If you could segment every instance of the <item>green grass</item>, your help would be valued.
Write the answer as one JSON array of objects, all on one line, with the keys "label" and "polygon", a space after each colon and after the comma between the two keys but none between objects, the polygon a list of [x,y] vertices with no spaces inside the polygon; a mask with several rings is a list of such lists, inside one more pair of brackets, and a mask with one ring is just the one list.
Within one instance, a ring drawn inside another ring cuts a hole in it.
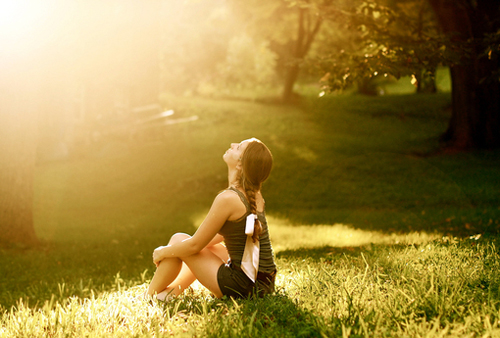
[{"label": "green grass", "polygon": [[276,294],[265,298],[234,301],[230,299],[217,300],[210,297],[206,290],[196,286],[184,295],[168,303],[139,301],[136,297],[145,290],[146,284],[133,285],[116,276],[115,281],[106,291],[95,292],[86,288],[87,297],[70,297],[57,300],[58,295],[38,307],[30,308],[21,302],[13,309],[3,314],[0,334],[16,337],[84,337],[89,336],[152,337],[182,336],[191,337],[260,337],[264,335],[276,337],[418,337],[469,337],[473,336],[494,337],[500,335],[499,282],[499,262],[497,241],[476,237],[460,239],[446,237],[423,244],[373,244],[360,247],[322,247],[314,249],[284,250],[278,253],[279,276],[277,280],[278,290]]},{"label": "green grass", "polygon": [[[178,116],[199,115],[198,121],[169,126],[157,137],[132,142],[118,138],[95,146],[83,155],[67,161],[39,164],[36,175],[35,204],[36,231],[44,243],[35,250],[0,250],[0,302],[2,311],[0,337],[126,336],[282,336],[286,337],[379,336],[403,337],[428,336],[499,336],[498,232],[500,217],[500,152],[492,151],[436,155],[439,134],[446,130],[450,94],[374,97],[351,96],[305,97],[300,107],[272,105],[255,102],[188,98],[167,98]],[[221,157],[230,143],[254,136],[263,140],[273,152],[276,164],[264,191],[278,267],[277,294],[266,298],[238,301],[212,299],[199,285],[182,297],[170,303],[145,303],[136,299],[153,274],[152,250],[178,231],[193,233],[208,209],[215,194],[226,186],[226,169]]]}]

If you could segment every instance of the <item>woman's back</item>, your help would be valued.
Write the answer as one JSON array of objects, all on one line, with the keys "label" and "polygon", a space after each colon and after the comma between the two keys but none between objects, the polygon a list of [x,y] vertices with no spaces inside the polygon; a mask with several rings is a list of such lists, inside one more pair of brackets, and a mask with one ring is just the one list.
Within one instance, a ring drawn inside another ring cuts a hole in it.
[{"label": "woman's back", "polygon": [[[246,213],[236,220],[232,221],[227,220],[219,232],[224,237],[224,241],[232,263],[239,267],[243,256],[247,235],[245,234],[246,218],[250,213],[250,207],[248,201],[243,193],[237,189],[230,187],[228,190],[235,192],[239,197],[241,201],[246,207]],[[261,212],[257,211],[257,215],[262,227],[262,231],[259,237],[260,246],[259,261],[259,271],[269,273],[275,270],[274,255],[271,244],[267,222],[265,215],[265,210],[263,206]]]}]

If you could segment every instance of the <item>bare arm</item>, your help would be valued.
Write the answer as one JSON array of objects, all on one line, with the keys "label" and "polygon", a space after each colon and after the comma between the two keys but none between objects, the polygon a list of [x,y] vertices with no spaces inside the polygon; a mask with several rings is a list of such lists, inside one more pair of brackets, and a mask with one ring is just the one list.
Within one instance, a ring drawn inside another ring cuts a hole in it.
[{"label": "bare arm", "polygon": [[221,242],[223,238],[218,233],[228,218],[230,218],[238,207],[239,202],[232,193],[223,192],[216,197],[207,216],[193,236],[181,242],[172,245],[159,247],[153,252],[153,259],[156,265],[163,259],[173,257],[186,257],[198,253],[207,246],[216,244]]}]

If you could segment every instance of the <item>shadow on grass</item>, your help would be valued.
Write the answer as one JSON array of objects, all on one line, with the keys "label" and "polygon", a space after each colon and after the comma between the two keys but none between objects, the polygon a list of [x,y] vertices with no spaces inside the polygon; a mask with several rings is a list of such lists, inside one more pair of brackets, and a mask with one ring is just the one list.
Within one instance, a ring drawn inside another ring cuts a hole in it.
[{"label": "shadow on grass", "polygon": [[341,325],[334,325],[325,323],[325,319],[302,307],[299,302],[278,291],[275,295],[269,295],[262,298],[253,298],[238,300],[226,298],[209,302],[194,297],[191,301],[179,300],[180,304],[165,304],[178,312],[211,317],[206,319],[210,325],[205,325],[202,337],[218,337],[235,336],[236,331],[238,336],[258,337],[262,336],[291,337],[313,337],[338,336],[342,334]]}]

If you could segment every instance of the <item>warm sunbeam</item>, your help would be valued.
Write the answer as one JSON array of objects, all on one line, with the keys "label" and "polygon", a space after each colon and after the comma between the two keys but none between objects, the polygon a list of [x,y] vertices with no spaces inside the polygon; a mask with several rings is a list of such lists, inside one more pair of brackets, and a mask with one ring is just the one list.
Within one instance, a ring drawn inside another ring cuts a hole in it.
[{"label": "warm sunbeam", "polygon": [[395,234],[357,229],[351,226],[342,224],[326,225],[303,225],[299,226],[289,225],[283,220],[272,217],[268,217],[273,244],[273,248],[277,252],[288,250],[311,248],[318,248],[326,246],[337,247],[356,247],[374,244],[415,244],[428,242],[441,237],[437,234],[422,232],[411,232],[407,234]]}]

